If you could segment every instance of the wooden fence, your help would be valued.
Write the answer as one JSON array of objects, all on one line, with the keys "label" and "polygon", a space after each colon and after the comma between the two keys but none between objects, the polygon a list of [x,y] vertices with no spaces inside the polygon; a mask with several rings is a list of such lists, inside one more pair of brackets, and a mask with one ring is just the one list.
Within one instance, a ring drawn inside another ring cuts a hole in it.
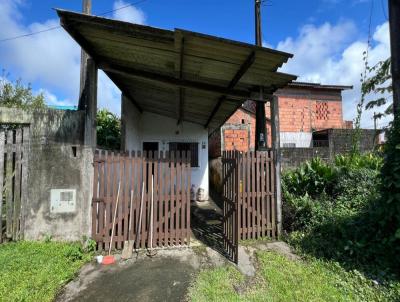
[{"label": "wooden fence", "polygon": [[0,243],[6,240],[17,240],[22,238],[23,234],[23,207],[27,199],[27,159],[29,139],[29,126],[8,130],[0,130]]},{"label": "wooden fence", "polygon": [[[98,150],[95,155],[94,162],[94,181],[92,211],[92,236],[97,243],[100,251],[109,248],[111,237],[113,217],[116,209],[116,219],[112,249],[122,249],[125,240],[135,240],[135,248],[145,248],[150,246],[150,240],[152,236],[152,247],[161,247],[183,245],[188,245],[190,238],[190,195],[191,177],[190,154],[156,152],[143,153],[139,152],[119,153]],[[118,205],[116,208],[117,203],[118,187],[120,192]],[[142,194],[143,202],[141,207]]]}]

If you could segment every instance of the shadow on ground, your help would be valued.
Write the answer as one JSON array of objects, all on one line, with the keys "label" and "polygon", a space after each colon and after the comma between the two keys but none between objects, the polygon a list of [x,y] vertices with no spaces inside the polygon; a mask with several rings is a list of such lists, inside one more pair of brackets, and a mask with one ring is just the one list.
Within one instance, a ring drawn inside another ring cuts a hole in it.
[{"label": "shadow on ground", "polygon": [[205,245],[216,251],[225,257],[226,255],[223,244],[222,231],[222,201],[221,196],[214,192],[210,192],[210,200],[203,202],[196,202],[191,204],[191,226],[194,237]]}]

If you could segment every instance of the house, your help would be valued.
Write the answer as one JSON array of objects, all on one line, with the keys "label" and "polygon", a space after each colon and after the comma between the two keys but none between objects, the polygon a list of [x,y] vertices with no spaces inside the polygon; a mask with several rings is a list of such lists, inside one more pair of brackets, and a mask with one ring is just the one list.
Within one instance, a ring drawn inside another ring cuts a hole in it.
[{"label": "house", "polygon": [[[291,54],[249,44],[180,29],[166,30],[57,9],[61,25],[89,56],[83,56],[82,81],[78,110],[47,109],[42,112],[0,110],[0,123],[18,124],[20,128],[0,135],[0,152],[8,161],[0,161],[0,179],[5,179],[6,190],[0,185],[1,198],[6,198],[9,210],[12,204],[21,204],[21,212],[8,210],[6,234],[1,228],[0,238],[15,239],[22,238],[33,240],[51,236],[58,240],[79,240],[84,236],[93,238],[98,243],[98,249],[121,248],[127,239],[140,234],[140,248],[148,247],[150,242],[155,246],[189,245],[191,233],[190,216],[191,187],[202,198],[208,198],[208,136],[221,126],[248,99],[262,100],[259,93],[261,87],[267,100],[272,102],[272,94],[294,80],[296,76],[276,71],[291,58]],[[97,91],[98,71],[102,69],[121,91],[122,150],[97,150],[96,135]],[[280,195],[271,193],[279,191],[280,184],[277,180],[264,194],[269,206],[262,214],[265,219],[270,218],[268,230],[265,222],[260,229],[259,236],[277,236],[281,226]],[[127,228],[129,217],[138,217],[151,211],[155,217],[143,215],[142,224]],[[234,203],[232,199],[238,187],[231,186],[225,200],[227,207]],[[230,232],[222,240],[232,247],[234,240]],[[231,210],[224,214],[225,223],[234,221]],[[180,151],[191,151],[190,162]],[[12,186],[20,190],[22,194],[10,194]],[[271,178],[277,175],[274,169],[267,168]],[[115,229],[115,238],[109,239]],[[160,151],[154,155],[149,151]],[[115,225],[110,220],[114,217]]]},{"label": "house", "polygon": [[[342,91],[352,89],[352,86],[329,85],[323,85],[314,83],[292,82],[285,87],[276,91],[274,95],[278,97],[279,107],[280,131],[280,141],[281,147],[285,147],[308,148],[313,146],[313,132],[326,129],[347,129],[352,128],[352,121],[343,121],[342,98]],[[221,150],[234,150],[243,151],[254,150],[255,138],[255,104],[251,100],[243,104],[224,124],[221,128],[210,136],[210,157],[214,158],[220,156]],[[266,104],[267,130],[267,145],[271,147],[271,135],[270,108],[269,103]]]}]

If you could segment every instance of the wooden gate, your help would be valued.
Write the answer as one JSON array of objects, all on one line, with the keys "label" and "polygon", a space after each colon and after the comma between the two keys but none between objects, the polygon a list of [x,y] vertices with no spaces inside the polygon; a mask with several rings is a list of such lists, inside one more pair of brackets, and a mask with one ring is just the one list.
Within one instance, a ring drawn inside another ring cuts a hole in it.
[{"label": "wooden gate", "polygon": [[25,126],[10,130],[0,130],[0,243],[6,240],[17,240],[22,238],[23,234],[23,207],[27,199],[27,158],[29,142],[29,126]]},{"label": "wooden gate", "polygon": [[261,151],[244,153],[236,151],[224,151],[222,156],[223,194],[223,232],[224,248],[228,258],[237,263],[238,244],[239,240],[264,238],[265,237],[275,238],[277,234],[276,217],[276,210],[275,169],[272,151]]},{"label": "wooden gate", "polygon": [[[107,151],[97,151],[94,160],[94,185],[92,209],[92,237],[97,242],[99,251],[110,247],[113,217],[116,209],[116,219],[112,249],[122,249],[125,240],[135,240],[135,248],[148,248],[152,237],[152,247],[161,247],[183,245],[189,245],[190,237],[190,195],[191,177],[190,154],[184,154],[180,152],[155,152],[143,153],[139,152],[123,153],[118,153]],[[118,205],[116,208],[117,203],[118,187],[120,192]],[[153,207],[151,201],[153,196]],[[141,202],[143,194],[143,204]]]},{"label": "wooden gate", "polygon": [[239,222],[238,224],[239,214],[238,208],[239,200],[239,170],[240,166],[238,162],[240,155],[238,151],[224,151],[222,155],[222,166],[223,188],[223,217],[222,221],[223,225],[223,232],[222,234],[224,250],[228,259],[238,264],[239,229]]}]

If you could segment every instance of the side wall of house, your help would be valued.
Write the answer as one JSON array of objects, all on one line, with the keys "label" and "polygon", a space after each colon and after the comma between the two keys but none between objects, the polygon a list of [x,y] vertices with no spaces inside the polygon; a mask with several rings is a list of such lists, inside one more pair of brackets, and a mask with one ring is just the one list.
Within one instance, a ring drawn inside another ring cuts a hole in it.
[{"label": "side wall of house", "polygon": [[[0,108],[0,123],[9,124],[29,124],[30,132],[28,160],[27,187],[28,192],[26,203],[22,209],[25,217],[24,238],[28,240],[38,240],[48,236],[58,240],[81,240],[83,235],[90,236],[90,227],[91,223],[90,208],[92,190],[91,179],[93,156],[92,148],[83,147],[84,127],[84,112],[74,111],[53,110],[53,109],[28,112],[16,109]],[[69,207],[65,208],[51,196],[56,196],[57,190],[75,190],[75,203],[71,202]]]},{"label": "side wall of house", "polygon": [[[343,121],[342,102],[341,90],[333,89],[291,88],[290,87],[276,91],[279,101],[280,137],[281,147],[291,147],[306,148],[311,147],[312,141],[312,132],[316,130],[325,129],[334,129],[349,128],[350,124]],[[222,150],[237,150],[241,151],[254,150],[255,136],[255,115],[251,112],[254,108],[247,110],[240,108],[233,114],[221,128],[221,133],[219,134],[213,134],[213,140],[220,134],[221,141],[220,145],[214,142],[210,144],[210,156],[215,157],[220,156]],[[271,146],[270,124],[267,119],[267,140],[268,146]],[[266,117],[270,120],[270,105],[267,101],[266,106]]]},{"label": "side wall of house", "polygon": [[143,142],[158,142],[159,151],[168,151],[170,142],[198,143],[198,153],[199,167],[192,167],[191,181],[194,191],[198,192],[199,189],[203,189],[203,198],[208,198],[209,190],[209,178],[208,171],[209,167],[208,158],[208,130],[201,125],[185,122],[178,125],[176,119],[171,118],[147,112],[140,113],[131,105],[126,105],[127,110],[123,114],[125,126],[125,142],[126,150],[142,150]]}]

